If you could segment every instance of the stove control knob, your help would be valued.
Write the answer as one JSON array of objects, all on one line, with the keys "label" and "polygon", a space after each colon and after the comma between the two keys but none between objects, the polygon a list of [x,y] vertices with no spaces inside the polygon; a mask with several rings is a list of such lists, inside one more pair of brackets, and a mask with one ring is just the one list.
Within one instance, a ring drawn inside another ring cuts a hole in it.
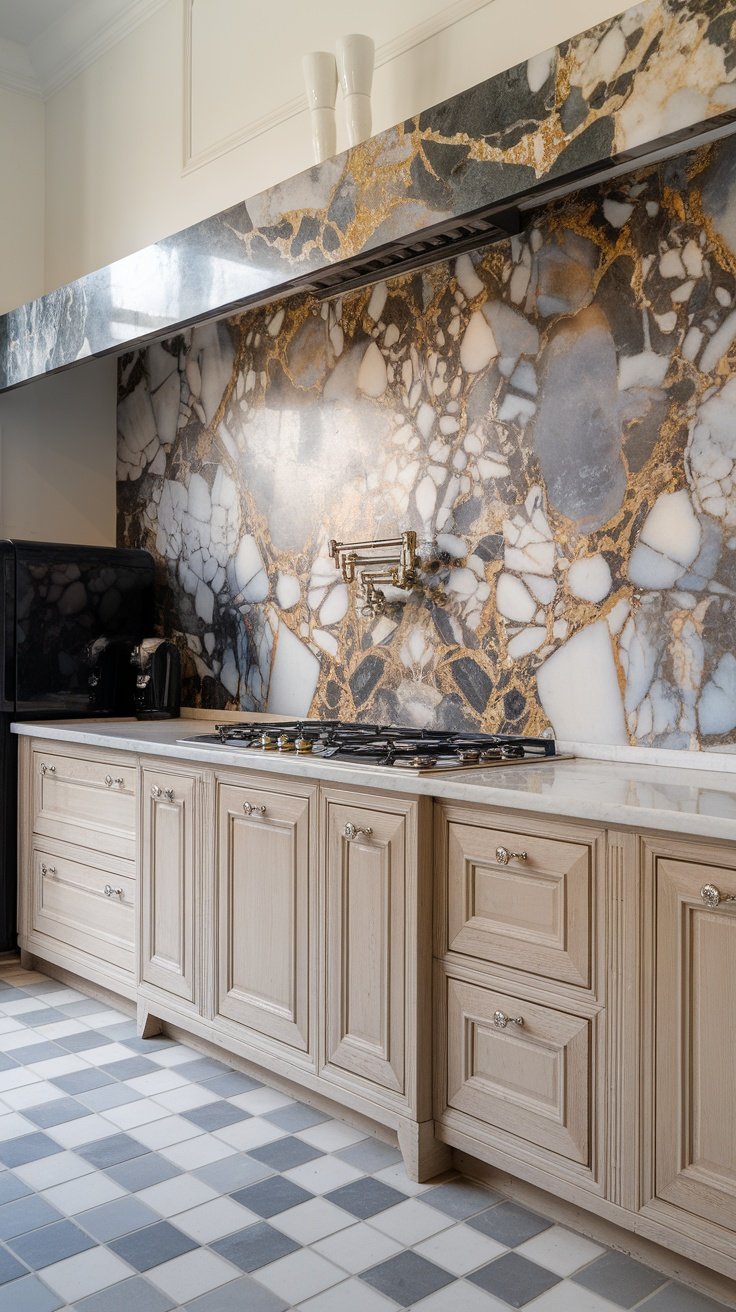
[{"label": "stove control knob", "polygon": [[308,739],[302,737],[298,737],[294,744],[297,754],[309,754],[312,750],[312,742]]},{"label": "stove control knob", "polygon": [[498,863],[503,866],[507,866],[512,861],[526,862],[528,859],[528,855],[526,851],[517,852],[513,852],[502,846],[496,848],[495,856]]},{"label": "stove control knob", "polygon": [[276,745],[274,740],[270,735],[263,733],[258,741],[261,747],[265,750],[272,750]]},{"label": "stove control knob", "polygon": [[283,733],[277,740],[277,746],[279,751],[293,751],[295,745],[293,740]]},{"label": "stove control knob", "polygon": [[371,827],[362,828],[355,825],[350,821],[344,826],[343,835],[348,841],[352,841],[361,835],[365,837],[370,837],[373,832]]}]

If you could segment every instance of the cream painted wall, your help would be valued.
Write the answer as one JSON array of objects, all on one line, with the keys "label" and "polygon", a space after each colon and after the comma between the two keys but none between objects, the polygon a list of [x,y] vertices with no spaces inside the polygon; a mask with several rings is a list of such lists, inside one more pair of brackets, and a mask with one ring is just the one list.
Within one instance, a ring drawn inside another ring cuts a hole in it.
[{"label": "cream painted wall", "polygon": [[115,545],[115,489],[116,363],[113,357],[84,362],[73,369],[0,396],[0,536],[99,545]]},{"label": "cream painted wall", "polygon": [[44,120],[44,104],[36,98],[0,88],[0,176],[4,180],[0,192],[0,314],[40,294],[44,288]]},{"label": "cream painted wall", "polygon": [[[184,0],[170,1],[47,102],[46,239],[46,284],[54,287],[222,209],[308,166],[312,158],[306,109],[192,170],[183,171]],[[380,130],[625,8],[611,0],[493,0],[377,70],[374,88],[374,129]],[[216,40],[200,41],[193,51],[195,121],[193,139],[217,151],[217,141],[303,93],[297,54],[280,58],[280,34],[288,20],[288,5],[303,7],[303,0],[284,0],[278,5],[258,5],[237,0],[193,0],[196,5],[228,17],[233,26]],[[320,0],[314,13],[313,44],[330,44],[354,16],[376,13],[375,29],[380,41],[405,29],[407,21],[395,0],[375,0],[369,9],[353,0]],[[264,99],[262,82],[257,97],[249,90],[248,59],[272,64],[274,92]],[[227,49],[242,52],[241,107],[233,101],[234,67]],[[443,8],[448,20],[471,7],[462,0],[453,0]]]}]

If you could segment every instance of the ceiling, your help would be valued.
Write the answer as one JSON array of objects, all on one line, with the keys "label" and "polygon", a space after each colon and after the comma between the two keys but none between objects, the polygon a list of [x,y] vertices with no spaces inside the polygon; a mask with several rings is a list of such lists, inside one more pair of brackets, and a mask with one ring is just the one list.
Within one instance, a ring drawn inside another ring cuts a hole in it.
[{"label": "ceiling", "polygon": [[77,0],[0,0],[0,39],[28,45],[41,35],[55,21],[66,16],[71,9],[75,7]]}]

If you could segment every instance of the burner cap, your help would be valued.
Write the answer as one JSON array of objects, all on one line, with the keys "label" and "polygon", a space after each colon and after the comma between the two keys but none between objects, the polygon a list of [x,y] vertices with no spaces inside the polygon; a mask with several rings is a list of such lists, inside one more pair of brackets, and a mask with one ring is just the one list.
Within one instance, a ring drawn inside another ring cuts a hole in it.
[{"label": "burner cap", "polygon": [[437,757],[429,756],[416,755],[411,757],[394,759],[392,763],[396,766],[405,766],[416,769],[427,769],[433,767],[437,761]]},{"label": "burner cap", "polygon": [[480,751],[473,748],[457,748],[455,754],[461,762],[468,763],[478,762],[480,759]]}]

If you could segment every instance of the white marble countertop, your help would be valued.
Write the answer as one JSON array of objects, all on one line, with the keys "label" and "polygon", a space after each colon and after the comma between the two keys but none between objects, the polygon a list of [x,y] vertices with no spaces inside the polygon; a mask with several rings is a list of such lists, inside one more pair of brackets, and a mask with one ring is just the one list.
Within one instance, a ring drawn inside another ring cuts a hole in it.
[{"label": "white marble countertop", "polygon": [[[300,757],[177,743],[180,738],[211,732],[215,719],[183,718],[173,721],[100,720],[31,722],[14,724],[13,731],[19,734],[106,749],[116,749],[223,767],[228,766],[396,792],[478,803],[493,807],[573,818],[609,826],[663,831],[736,841],[736,775],[728,772],[579,758],[538,765],[503,766],[419,776],[366,766],[324,761],[314,757]],[[244,715],[242,719],[276,718]]]}]

